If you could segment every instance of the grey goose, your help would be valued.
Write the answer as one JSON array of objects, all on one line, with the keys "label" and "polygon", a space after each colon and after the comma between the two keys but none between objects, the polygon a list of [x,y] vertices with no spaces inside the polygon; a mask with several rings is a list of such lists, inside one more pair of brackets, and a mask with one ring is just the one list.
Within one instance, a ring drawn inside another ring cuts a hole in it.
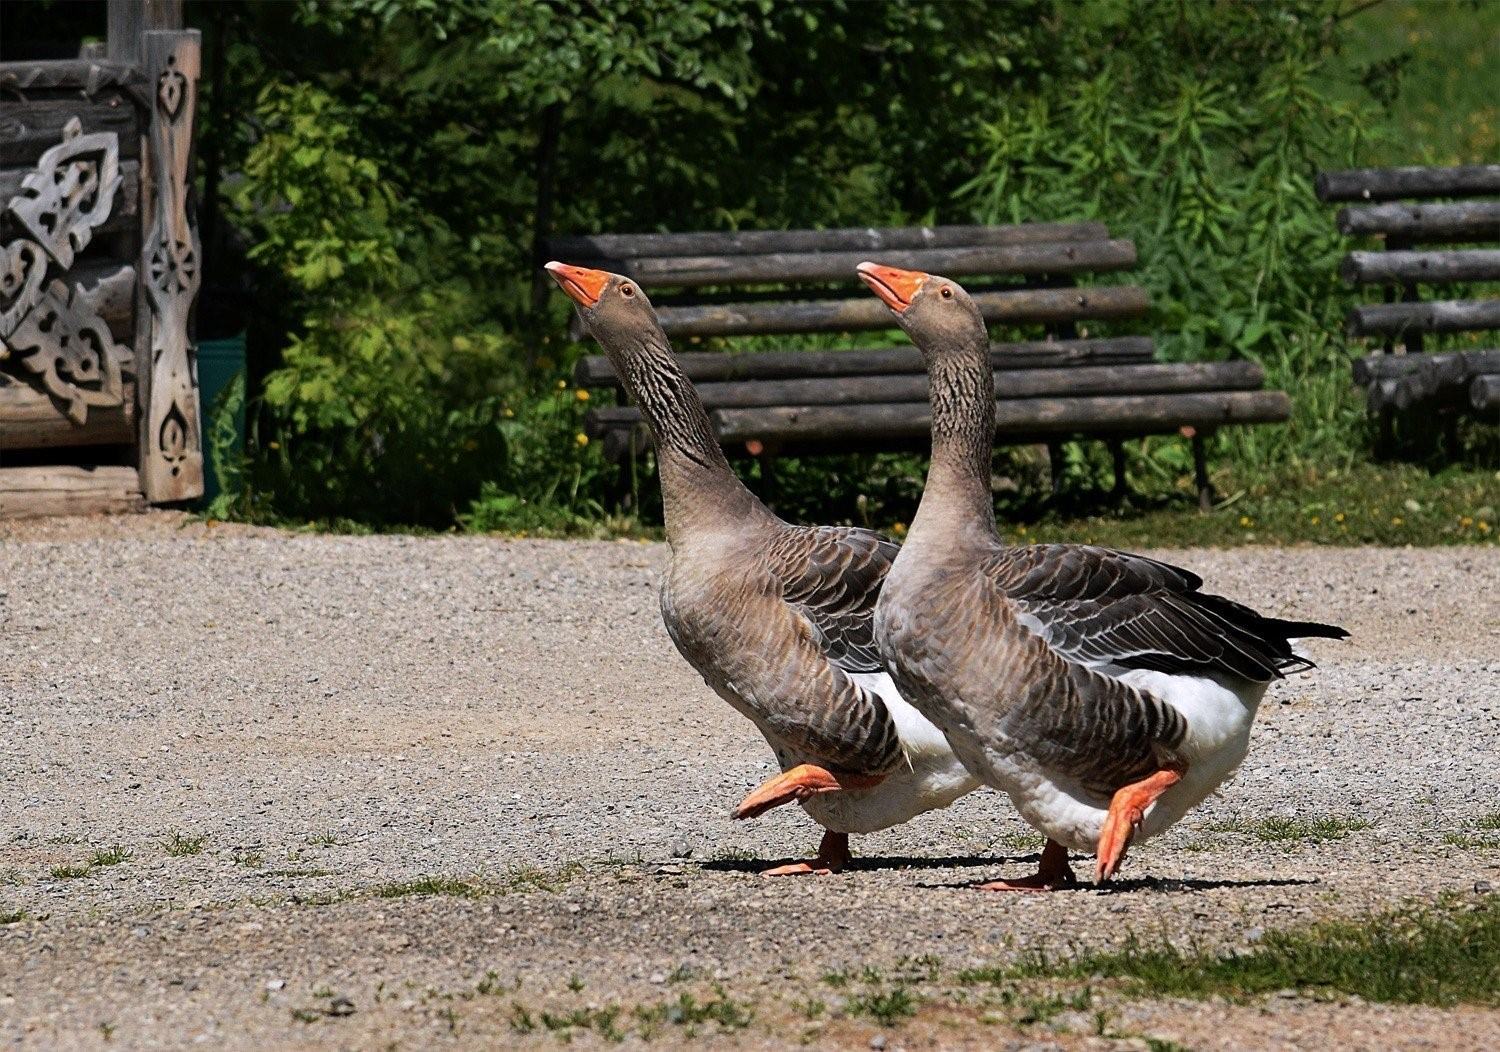
[{"label": "grey goose", "polygon": [[1334,626],[1266,617],[1236,602],[1203,592],[1196,574],[1153,559],[1095,546],[1056,544],[1009,547],[997,532],[989,481],[996,394],[984,319],[961,286],[944,277],[865,263],[858,270],[921,352],[930,378],[932,457],[921,503],[876,604],[876,641],[902,695],[945,734],[958,757],[977,778],[1009,795],[1022,817],[1048,838],[1037,875],[982,885],[993,890],[1042,890],[1072,882],[1067,850],[1096,853],[1095,882],[1114,876],[1131,841],[1161,833],[1230,777],[1245,756],[1255,712],[1270,682],[1313,665],[1290,644],[1301,637],[1346,638],[1347,632]]},{"label": "grey goose", "polygon": [[771,746],[782,772],[748,794],[733,814],[740,819],[795,800],[826,830],[815,860],[766,870],[767,875],[833,872],[849,862],[848,834],[878,831],[949,803],[978,787],[937,730],[897,692],[876,651],[872,623],[875,601],[899,546],[871,531],[859,528],[798,526],[782,521],[738,480],[713,433],[703,404],[676,360],[648,298],[635,282],[621,275],[553,262],[545,267],[576,304],[583,322],[602,347],[654,436],[670,561],[661,586],[661,613],[678,651],[716,693],[755,724]]}]

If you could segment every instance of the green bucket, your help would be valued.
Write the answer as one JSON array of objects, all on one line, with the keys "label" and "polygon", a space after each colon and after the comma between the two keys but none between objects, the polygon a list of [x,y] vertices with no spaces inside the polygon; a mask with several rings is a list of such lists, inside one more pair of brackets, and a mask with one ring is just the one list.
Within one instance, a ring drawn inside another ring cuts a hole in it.
[{"label": "green bucket", "polygon": [[[211,439],[217,422],[223,414],[223,401],[226,393],[237,376],[244,376],[246,368],[246,342],[244,334],[227,339],[203,341],[197,347],[197,359],[204,443],[205,491],[201,502],[206,506],[222,492],[211,452]],[[234,456],[242,455],[245,447],[245,416],[244,401],[242,397],[233,415],[234,438],[229,452]]]}]

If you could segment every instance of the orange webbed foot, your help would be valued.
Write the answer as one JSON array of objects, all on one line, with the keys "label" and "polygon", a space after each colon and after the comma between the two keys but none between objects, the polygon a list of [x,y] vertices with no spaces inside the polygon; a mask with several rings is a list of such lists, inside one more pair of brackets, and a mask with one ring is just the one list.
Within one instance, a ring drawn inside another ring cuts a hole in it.
[{"label": "orange webbed foot", "polygon": [[1066,849],[1059,843],[1048,840],[1041,854],[1038,872],[1028,877],[1006,880],[999,880],[976,885],[976,890],[989,891],[1043,892],[1076,884],[1076,878],[1068,862]]},{"label": "orange webbed foot", "polygon": [[1117,873],[1135,833],[1143,820],[1145,813],[1163,793],[1181,780],[1184,770],[1175,766],[1161,769],[1147,778],[1123,787],[1115,792],[1097,845],[1095,875],[1096,884],[1104,883]]},{"label": "orange webbed foot", "polygon": [[815,795],[833,792],[870,788],[881,783],[885,776],[830,772],[826,769],[812,764],[801,764],[765,781],[742,800],[733,813],[733,819],[750,819],[783,804],[803,801]]},{"label": "orange webbed foot", "polygon": [[807,875],[817,875],[824,876],[839,872],[848,864],[852,857],[848,845],[848,835],[827,831],[824,835],[817,855],[812,861],[786,864],[762,871],[761,877],[773,877]]}]

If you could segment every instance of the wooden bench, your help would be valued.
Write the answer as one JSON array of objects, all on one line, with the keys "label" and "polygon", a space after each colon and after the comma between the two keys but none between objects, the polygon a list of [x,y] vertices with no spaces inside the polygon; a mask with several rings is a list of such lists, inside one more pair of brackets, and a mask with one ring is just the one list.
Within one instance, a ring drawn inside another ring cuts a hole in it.
[{"label": "wooden bench", "polygon": [[[889,311],[856,280],[855,266],[864,259],[961,278],[991,326],[1030,327],[1030,339],[992,344],[998,394],[996,441],[1003,444],[1047,443],[1059,479],[1061,442],[1079,438],[1104,438],[1113,452],[1117,493],[1125,488],[1123,440],[1153,434],[1184,433],[1191,438],[1200,499],[1211,501],[1204,454],[1204,437],[1222,425],[1284,421],[1290,414],[1285,393],[1261,390],[1263,372],[1250,361],[1179,364],[1157,363],[1149,336],[1089,336],[1089,324],[1141,318],[1150,309],[1146,290],[1134,285],[1076,285],[1077,275],[1124,271],[1136,263],[1135,247],[1097,223],[576,236],[551,238],[546,247],[549,258],[630,275],[649,291],[687,374],[699,388],[720,441],[731,455],[758,457],[765,480],[776,456],[868,451],[925,450],[930,436],[926,380],[920,355],[910,344],[854,349],[769,348],[767,337],[883,332],[897,328]],[[650,443],[639,413],[621,401],[589,411],[585,428],[611,461],[625,461]],[[619,390],[608,359],[595,354],[578,360],[574,378],[581,387]],[[569,335],[585,336],[575,316]],[[735,346],[754,337],[754,348]]]},{"label": "wooden bench", "polygon": [[1340,232],[1351,237],[1380,239],[1382,251],[1352,250],[1340,266],[1341,277],[1353,286],[1380,286],[1385,301],[1353,307],[1345,324],[1349,336],[1380,340],[1382,349],[1352,363],[1355,381],[1367,390],[1368,408],[1381,420],[1382,446],[1390,447],[1394,415],[1421,409],[1416,425],[1425,428],[1436,419],[1451,435],[1461,412],[1500,416],[1500,350],[1481,347],[1471,339],[1451,350],[1432,354],[1428,338],[1500,330],[1500,296],[1424,299],[1421,292],[1451,297],[1463,283],[1500,281],[1500,250],[1493,247],[1431,248],[1426,246],[1478,245],[1500,243],[1500,165],[1473,165],[1447,168],[1413,167],[1322,172],[1315,183],[1321,202],[1361,202],[1341,209],[1336,220]]}]

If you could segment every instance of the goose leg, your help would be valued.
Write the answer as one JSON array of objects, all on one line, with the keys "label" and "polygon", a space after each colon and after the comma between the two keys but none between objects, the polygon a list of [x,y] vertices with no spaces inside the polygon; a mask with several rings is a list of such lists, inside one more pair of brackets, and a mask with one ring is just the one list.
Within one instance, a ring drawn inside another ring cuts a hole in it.
[{"label": "goose leg", "polygon": [[1122,787],[1113,795],[1106,819],[1098,841],[1095,875],[1095,883],[1102,884],[1117,872],[1135,831],[1143,820],[1145,812],[1166,790],[1180,781],[1184,773],[1181,767],[1166,767],[1140,781]]},{"label": "goose leg", "polygon": [[1014,880],[1002,880],[976,885],[977,890],[994,891],[1048,891],[1074,883],[1076,879],[1068,863],[1067,850],[1063,845],[1049,839],[1041,854],[1038,872],[1031,876]]},{"label": "goose leg", "polygon": [[871,788],[884,780],[885,775],[837,774],[812,764],[803,764],[792,768],[764,782],[743,799],[732,814],[733,819],[746,819],[756,817],[773,808],[787,803],[803,801],[817,794],[849,790]]},{"label": "goose leg", "polygon": [[848,834],[825,831],[816,858],[810,862],[799,862],[772,868],[762,872],[762,877],[772,877],[809,874],[824,875],[839,872],[851,859]]}]

